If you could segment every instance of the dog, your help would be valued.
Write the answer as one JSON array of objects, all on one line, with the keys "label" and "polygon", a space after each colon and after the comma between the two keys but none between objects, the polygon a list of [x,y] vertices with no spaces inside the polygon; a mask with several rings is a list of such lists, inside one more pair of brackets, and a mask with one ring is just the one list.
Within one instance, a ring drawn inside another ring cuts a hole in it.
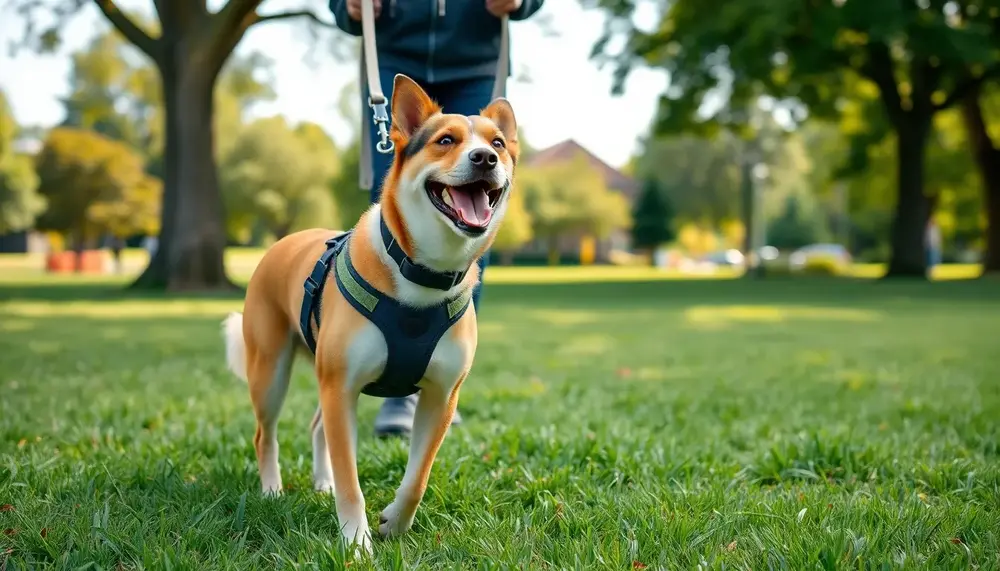
[{"label": "dog", "polygon": [[509,101],[497,97],[476,116],[446,114],[415,81],[403,75],[394,76],[390,137],[395,146],[392,165],[383,183],[380,201],[370,207],[350,231],[312,229],[296,232],[277,241],[262,258],[247,286],[243,312],[228,315],[223,324],[228,368],[247,382],[257,423],[254,442],[263,494],[279,494],[282,490],[276,429],[296,353],[313,359],[321,401],[311,423],[314,489],[333,494],[343,541],[371,554],[371,537],[356,466],[356,406],[359,395],[405,396],[419,391],[407,465],[393,501],[380,514],[379,534],[387,538],[409,531],[427,486],[430,471],[456,409],[460,389],[472,366],[478,342],[476,312],[469,299],[480,278],[477,261],[493,243],[507,208],[518,157],[517,123]]}]

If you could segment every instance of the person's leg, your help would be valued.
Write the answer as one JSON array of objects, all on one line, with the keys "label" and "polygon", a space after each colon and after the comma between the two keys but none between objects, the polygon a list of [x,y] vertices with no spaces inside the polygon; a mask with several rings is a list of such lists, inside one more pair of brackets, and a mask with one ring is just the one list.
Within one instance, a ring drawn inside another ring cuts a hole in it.
[{"label": "person's leg", "polygon": [[[495,78],[491,76],[437,84],[429,86],[428,92],[442,107],[444,113],[452,113],[466,115],[476,115],[491,102]],[[478,313],[480,306],[480,299],[482,292],[482,280],[472,294],[474,306]],[[489,262],[490,252],[486,251],[478,262],[482,279]]]}]

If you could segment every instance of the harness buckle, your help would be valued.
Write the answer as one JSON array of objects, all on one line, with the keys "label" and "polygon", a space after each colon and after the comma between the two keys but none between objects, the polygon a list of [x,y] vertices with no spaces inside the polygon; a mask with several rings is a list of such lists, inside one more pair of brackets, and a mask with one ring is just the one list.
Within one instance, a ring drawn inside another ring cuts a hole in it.
[{"label": "harness buckle", "polygon": [[454,277],[452,281],[450,289],[456,287],[464,279],[466,272],[456,272]]},{"label": "harness buckle", "polygon": [[306,278],[304,284],[304,288],[307,295],[312,296],[315,294],[319,287],[319,284],[313,279],[312,274]]},{"label": "harness buckle", "polygon": [[389,118],[386,106],[386,101],[383,95],[380,101],[376,102],[370,95],[367,102],[373,111],[373,121],[378,131],[379,139],[375,147],[380,153],[387,154],[393,151],[394,147],[394,143],[389,139],[388,126]]}]

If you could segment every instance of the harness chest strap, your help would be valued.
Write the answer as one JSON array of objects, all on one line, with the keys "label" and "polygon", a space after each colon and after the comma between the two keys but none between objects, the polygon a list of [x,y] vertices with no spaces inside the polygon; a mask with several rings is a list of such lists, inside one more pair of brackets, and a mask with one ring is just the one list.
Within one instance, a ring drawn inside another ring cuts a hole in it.
[{"label": "harness chest strap", "polygon": [[[471,287],[440,306],[421,309],[408,308],[377,290],[363,279],[350,261],[349,245],[350,231],[326,241],[327,249],[320,257],[304,284],[304,293],[300,316],[301,334],[311,352],[316,353],[316,342],[313,327],[319,332],[323,290],[329,278],[329,272],[335,266],[335,281],[349,303],[379,328],[385,338],[389,352],[385,369],[378,379],[362,391],[373,396],[405,396],[413,393],[427,366],[434,348],[441,337],[466,311],[471,301]],[[417,323],[416,332],[405,330],[404,323],[409,324]]]}]

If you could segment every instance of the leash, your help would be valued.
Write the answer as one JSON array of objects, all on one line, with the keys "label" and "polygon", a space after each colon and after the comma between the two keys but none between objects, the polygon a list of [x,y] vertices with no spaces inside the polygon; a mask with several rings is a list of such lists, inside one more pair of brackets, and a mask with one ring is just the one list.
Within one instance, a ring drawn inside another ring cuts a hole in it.
[{"label": "leash", "polygon": [[[389,137],[389,114],[387,108],[388,100],[382,90],[377,57],[374,8],[373,0],[362,0],[362,65],[359,66],[361,83],[368,86],[368,104],[373,111],[373,119],[379,139],[376,145],[377,151],[383,154],[391,153],[394,149],[394,144]],[[491,100],[504,96],[506,89],[506,82],[509,71],[509,19],[506,15],[501,18],[500,52]],[[370,154],[370,135],[368,129],[362,128],[361,139],[359,178],[360,189],[371,189],[373,182],[372,158]]]},{"label": "leash", "polygon": [[395,144],[389,139],[388,124],[387,99],[382,91],[377,60],[374,7],[373,0],[361,0],[362,23],[364,74],[367,78],[369,96],[368,105],[373,109],[373,120],[379,134],[380,139],[376,147],[379,152],[385,154],[392,152]]}]

